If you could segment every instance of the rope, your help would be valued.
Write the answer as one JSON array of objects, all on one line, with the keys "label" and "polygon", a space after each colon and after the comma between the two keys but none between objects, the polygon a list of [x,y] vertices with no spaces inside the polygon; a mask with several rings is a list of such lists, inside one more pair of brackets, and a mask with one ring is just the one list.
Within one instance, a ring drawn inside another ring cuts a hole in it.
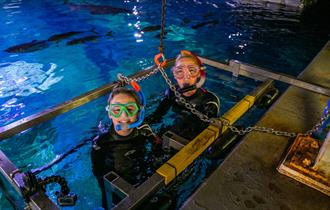
[{"label": "rope", "polygon": [[163,54],[164,47],[164,43],[163,41],[164,37],[165,25],[165,10],[166,0],[162,0],[162,10],[161,25],[160,40],[159,52]]},{"label": "rope", "polygon": [[62,160],[67,156],[77,151],[77,149],[85,145],[89,142],[93,140],[90,139],[86,139],[80,142],[80,143],[76,145],[66,152],[58,156],[53,160],[49,163],[44,165],[44,166],[34,169],[31,170],[31,173],[34,175],[36,175],[50,168],[54,165],[61,161]]},{"label": "rope", "polygon": [[38,184],[44,187],[49,184],[52,183],[58,183],[61,187],[61,193],[65,194],[63,195],[68,195],[70,192],[70,190],[67,184],[67,181],[63,177],[56,175],[52,175],[54,176],[47,177],[44,179],[39,180]]}]

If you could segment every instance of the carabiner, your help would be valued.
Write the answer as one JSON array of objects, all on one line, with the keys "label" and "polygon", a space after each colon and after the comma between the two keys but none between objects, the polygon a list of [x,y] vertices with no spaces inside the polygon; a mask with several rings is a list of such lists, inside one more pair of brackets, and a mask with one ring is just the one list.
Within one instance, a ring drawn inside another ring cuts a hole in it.
[{"label": "carabiner", "polygon": [[[163,53],[158,53],[160,54],[155,55],[154,60],[155,64],[158,66],[165,67],[167,61],[166,60]],[[161,57],[163,60],[161,63],[159,60]]]}]

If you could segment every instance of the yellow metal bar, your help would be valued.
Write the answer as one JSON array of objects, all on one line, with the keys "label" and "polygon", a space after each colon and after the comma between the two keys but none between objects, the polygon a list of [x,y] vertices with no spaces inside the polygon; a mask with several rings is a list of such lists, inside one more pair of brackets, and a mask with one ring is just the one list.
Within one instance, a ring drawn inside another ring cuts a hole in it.
[{"label": "yellow metal bar", "polygon": [[[222,129],[222,131],[214,125],[210,125],[190,142],[168,161],[156,171],[160,175],[164,177],[166,186],[168,184],[179,174],[199,156],[205,149],[217,139],[220,133],[225,131],[229,127],[225,126]],[[255,96],[247,95],[239,102],[232,108],[221,117],[226,120],[231,124],[237,121],[249,108],[253,106],[256,98]]]}]

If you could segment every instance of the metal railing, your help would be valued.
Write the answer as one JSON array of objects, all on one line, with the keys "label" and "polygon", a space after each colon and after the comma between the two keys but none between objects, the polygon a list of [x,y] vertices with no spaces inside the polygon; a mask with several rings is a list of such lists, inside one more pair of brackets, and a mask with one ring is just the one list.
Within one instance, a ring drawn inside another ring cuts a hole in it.
[{"label": "metal railing", "polygon": [[[50,108],[24,118],[2,127],[0,127],[0,140],[8,138],[16,134],[25,130],[41,123],[49,120],[59,115],[67,112],[82,105],[83,105],[108,93],[117,85],[117,82],[113,82],[100,87],[95,89],[65,102]],[[158,67],[156,66],[151,66],[130,76],[132,79],[141,77],[148,74]],[[174,61],[172,58],[167,64],[167,66],[172,66]]]},{"label": "metal railing", "polygon": [[209,59],[203,57],[199,57],[203,63],[221,69],[232,72],[234,76],[242,75],[243,76],[257,80],[263,81],[267,79],[270,79],[282,82],[291,85],[311,91],[317,93],[325,95],[330,97],[330,89],[326,87],[316,84],[309,82],[304,81],[293,76],[281,73],[277,73],[272,71],[248,64],[235,60],[231,60],[227,63],[220,62]]},{"label": "metal railing", "polygon": [[[174,179],[198,157],[210,145],[224,132],[228,129],[228,126],[218,127],[218,124],[211,124],[178,152],[158,169],[155,174],[138,187],[126,193],[129,194],[122,201],[116,205],[113,209],[118,210],[123,210],[134,209],[140,206],[142,202],[162,187],[167,185]],[[253,106],[255,101],[265,93],[268,88],[272,86],[273,82],[272,80],[267,80],[255,89],[251,94],[246,96],[239,102],[222,116],[228,120],[230,125],[234,123],[242,116]],[[246,97],[251,98],[251,100],[247,101]]]}]

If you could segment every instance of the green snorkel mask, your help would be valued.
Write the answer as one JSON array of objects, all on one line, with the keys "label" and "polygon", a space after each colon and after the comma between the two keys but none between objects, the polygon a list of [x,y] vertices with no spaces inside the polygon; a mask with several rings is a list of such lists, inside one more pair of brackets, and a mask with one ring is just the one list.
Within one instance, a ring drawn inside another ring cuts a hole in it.
[{"label": "green snorkel mask", "polygon": [[111,104],[106,107],[106,109],[111,116],[115,118],[119,118],[124,111],[128,115],[126,116],[132,117],[136,115],[138,113],[137,121],[133,123],[127,124],[119,124],[115,126],[115,130],[119,131],[123,129],[131,129],[139,126],[143,123],[145,115],[145,111],[144,107],[146,106],[146,100],[144,95],[140,87],[136,82],[132,81],[131,85],[136,92],[139,97],[141,105],[140,108],[137,103],[133,102],[131,102],[124,104]]},{"label": "green snorkel mask", "polygon": [[111,104],[106,107],[106,109],[111,116],[115,118],[119,118],[124,111],[127,115],[127,116],[131,117],[135,116],[138,112],[139,111],[139,107],[138,107],[137,103],[133,102],[128,102],[130,103],[122,104]]}]

